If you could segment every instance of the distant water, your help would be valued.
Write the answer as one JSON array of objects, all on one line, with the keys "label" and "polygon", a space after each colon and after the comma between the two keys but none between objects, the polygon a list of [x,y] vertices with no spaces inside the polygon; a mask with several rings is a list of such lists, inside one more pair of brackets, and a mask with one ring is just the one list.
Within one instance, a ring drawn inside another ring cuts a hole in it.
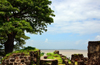
[{"label": "distant water", "polygon": [[[59,50],[59,53],[68,57],[69,58],[70,57],[71,59],[71,55],[74,54],[83,54],[84,57],[88,57],[87,56],[88,51],[86,50],[80,50],[72,49],[74,50],[69,50],[63,49],[65,50]],[[43,52],[44,52],[46,56],[46,53],[51,53],[55,51],[56,50],[44,49],[40,49],[42,53]]]}]

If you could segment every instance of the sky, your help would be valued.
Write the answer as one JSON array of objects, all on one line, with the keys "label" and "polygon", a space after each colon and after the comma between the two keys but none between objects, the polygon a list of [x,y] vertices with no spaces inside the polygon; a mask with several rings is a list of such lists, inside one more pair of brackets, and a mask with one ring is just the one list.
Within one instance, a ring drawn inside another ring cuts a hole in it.
[{"label": "sky", "polygon": [[53,17],[54,21],[55,22],[50,25],[48,25],[48,31],[43,33],[42,35],[37,34],[39,35],[37,35],[28,33],[25,33],[26,35],[30,37],[30,39],[28,40],[26,40],[26,44],[23,46],[30,46],[35,47],[39,49],[74,49],[87,50],[89,40],[90,41],[99,41],[100,39],[100,0],[51,0],[52,2],[52,4],[50,6],[53,11],[54,9],[54,14],[57,16]]}]

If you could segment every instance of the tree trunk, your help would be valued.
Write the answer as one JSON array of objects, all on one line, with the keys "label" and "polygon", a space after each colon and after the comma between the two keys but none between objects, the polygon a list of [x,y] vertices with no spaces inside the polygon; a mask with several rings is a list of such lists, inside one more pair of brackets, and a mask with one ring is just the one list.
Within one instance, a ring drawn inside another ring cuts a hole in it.
[{"label": "tree trunk", "polygon": [[6,35],[8,36],[8,40],[6,41],[4,45],[5,45],[5,54],[7,54],[11,52],[13,52],[14,45],[14,41],[15,35],[13,33],[11,34]]}]

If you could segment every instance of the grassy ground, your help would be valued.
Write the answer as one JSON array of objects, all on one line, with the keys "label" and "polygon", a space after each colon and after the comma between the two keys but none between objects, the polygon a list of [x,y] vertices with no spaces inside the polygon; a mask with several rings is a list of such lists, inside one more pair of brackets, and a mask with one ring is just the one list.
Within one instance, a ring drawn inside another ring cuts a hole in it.
[{"label": "grassy ground", "polygon": [[57,59],[58,61],[58,65],[66,65],[62,63],[62,57],[61,59],[60,55],[52,53],[47,53],[47,57],[48,55],[47,59]]}]

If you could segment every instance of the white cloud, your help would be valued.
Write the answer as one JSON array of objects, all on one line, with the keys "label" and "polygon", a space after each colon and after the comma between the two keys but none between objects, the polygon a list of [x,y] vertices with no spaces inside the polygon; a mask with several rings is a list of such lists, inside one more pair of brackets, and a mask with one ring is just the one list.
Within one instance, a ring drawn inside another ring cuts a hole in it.
[{"label": "white cloud", "polygon": [[48,42],[48,39],[46,39],[45,42]]},{"label": "white cloud", "polygon": [[56,0],[52,0],[52,3],[51,8],[55,11],[55,15],[56,15],[54,18],[54,24],[51,24],[53,25],[48,27],[48,32],[53,33],[74,33],[85,34],[96,33],[100,33],[100,29],[99,31],[100,25],[100,20],[93,20],[93,18],[98,19],[100,19],[100,11],[99,13],[100,9],[100,3],[99,5],[100,0],[95,1],[93,0],[64,0],[60,2],[59,2]]},{"label": "white cloud", "polygon": [[82,22],[73,22],[67,23],[67,22],[63,24],[64,23],[60,24],[56,24],[52,27],[49,27],[48,30],[49,32],[56,33],[73,33],[86,34],[96,33],[100,33],[100,29],[99,31],[100,26],[100,22],[98,21],[86,21]]},{"label": "white cloud", "polygon": [[100,35],[98,35],[94,38],[98,41],[100,41]]}]

